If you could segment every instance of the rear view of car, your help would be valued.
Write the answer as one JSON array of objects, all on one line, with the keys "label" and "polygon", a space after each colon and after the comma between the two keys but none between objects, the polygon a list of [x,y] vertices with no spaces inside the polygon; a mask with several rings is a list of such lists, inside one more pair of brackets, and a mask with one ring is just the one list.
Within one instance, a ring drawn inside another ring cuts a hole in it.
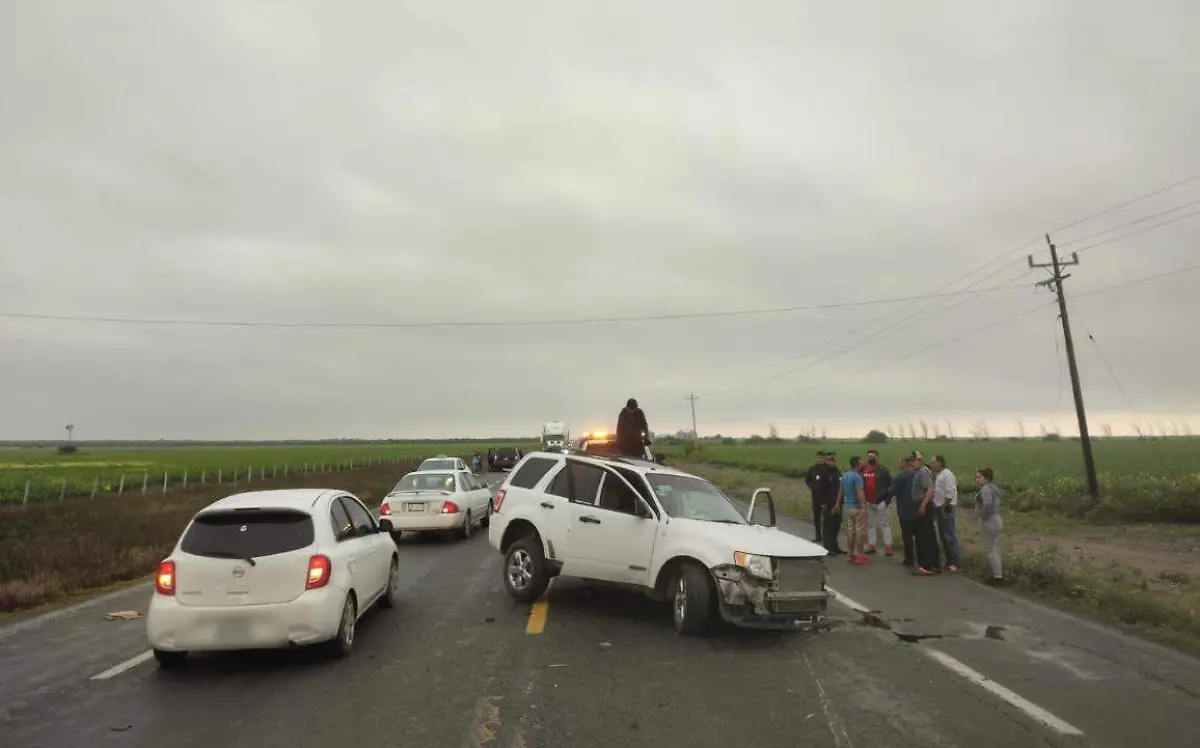
[{"label": "rear view of car", "polygon": [[519,462],[523,455],[519,449],[514,447],[503,447],[496,450],[494,460],[492,466],[494,470],[506,471],[510,470]]},{"label": "rear view of car", "polygon": [[[165,665],[180,664],[189,652],[293,647],[323,642],[343,654],[352,646],[354,624],[364,608],[378,600],[388,607],[394,602],[396,569],[395,546],[386,532],[390,524],[377,525],[365,508],[355,498],[336,492],[302,489],[241,494],[218,501],[198,513],[188,525],[170,556],[160,564],[146,622],[147,636],[158,660]],[[350,523],[337,538],[330,524],[349,517]],[[344,562],[346,553],[355,553],[356,565],[349,569]]]}]

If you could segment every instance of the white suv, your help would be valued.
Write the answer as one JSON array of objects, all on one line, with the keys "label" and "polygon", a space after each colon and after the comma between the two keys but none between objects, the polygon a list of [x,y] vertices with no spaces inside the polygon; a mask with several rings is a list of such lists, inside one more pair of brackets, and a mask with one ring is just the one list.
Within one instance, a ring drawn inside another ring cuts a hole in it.
[{"label": "white suv", "polygon": [[[768,489],[757,490],[744,517],[727,496],[705,479],[644,460],[596,455],[535,452],[525,456],[504,481],[495,499],[488,541],[504,556],[503,579],[509,594],[520,601],[534,601],[544,593],[552,577],[561,575],[632,587],[655,599],[673,601],[675,629],[682,634],[702,633],[717,612],[726,621],[740,626],[797,630],[811,626],[824,617],[830,593],[826,589],[825,548],[775,528],[775,508]],[[752,525],[754,502],[762,492],[767,496],[770,526]]]}]

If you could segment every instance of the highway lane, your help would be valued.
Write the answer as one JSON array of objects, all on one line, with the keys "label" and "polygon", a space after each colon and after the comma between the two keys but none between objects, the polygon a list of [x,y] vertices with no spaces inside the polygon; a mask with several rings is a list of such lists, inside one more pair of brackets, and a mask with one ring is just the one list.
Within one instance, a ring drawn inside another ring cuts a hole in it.
[{"label": "highway lane", "polygon": [[[531,624],[531,606],[516,603],[503,591],[500,558],[479,532],[468,540],[402,540],[404,579],[400,607],[364,617],[352,656],[332,662],[305,652],[273,652],[197,657],[181,672],[164,672],[148,661],[100,681],[92,677],[145,651],[144,620],[105,622],[104,613],[125,608],[144,610],[149,590],[143,587],[65,614],[0,632],[0,745],[16,748],[87,746],[324,746],[334,742],[364,746],[563,747],[667,745],[852,746],[879,744],[1009,746],[1060,745],[1192,745],[1197,727],[1195,663],[959,578],[913,579],[886,561],[863,569],[832,560],[834,586],[849,599],[881,610],[899,632],[950,636],[907,644],[892,630],[861,624],[846,604],[833,606],[839,624],[826,633],[802,636],[723,630],[703,640],[675,636],[666,608],[627,594],[563,579],[554,584]],[[1033,714],[969,681],[936,653],[996,680],[1031,702]],[[1085,734],[1075,737],[1038,721],[1037,708]],[[995,639],[986,635],[986,625],[1006,626]],[[803,534],[804,525],[784,520],[785,528]]]}]

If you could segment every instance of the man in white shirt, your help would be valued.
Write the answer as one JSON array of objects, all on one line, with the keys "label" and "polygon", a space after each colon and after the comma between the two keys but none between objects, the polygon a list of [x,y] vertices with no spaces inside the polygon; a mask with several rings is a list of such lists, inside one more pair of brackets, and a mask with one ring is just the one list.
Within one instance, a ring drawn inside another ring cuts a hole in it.
[{"label": "man in white shirt", "polygon": [[961,554],[956,529],[956,513],[958,497],[958,491],[956,478],[952,471],[948,469],[944,455],[935,455],[930,466],[936,474],[933,499],[938,535],[944,550],[949,571],[956,572],[961,569]]}]

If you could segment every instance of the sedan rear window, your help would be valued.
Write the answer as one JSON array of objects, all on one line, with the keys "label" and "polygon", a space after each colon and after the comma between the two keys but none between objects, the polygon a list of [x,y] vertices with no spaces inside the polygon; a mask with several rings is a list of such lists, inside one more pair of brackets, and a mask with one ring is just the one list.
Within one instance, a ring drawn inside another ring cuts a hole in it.
[{"label": "sedan rear window", "polygon": [[281,554],[306,548],[314,542],[314,526],[311,516],[301,512],[286,510],[253,510],[249,511],[221,511],[204,513],[198,516],[182,539],[181,550],[189,554],[208,557],[251,558]]}]

